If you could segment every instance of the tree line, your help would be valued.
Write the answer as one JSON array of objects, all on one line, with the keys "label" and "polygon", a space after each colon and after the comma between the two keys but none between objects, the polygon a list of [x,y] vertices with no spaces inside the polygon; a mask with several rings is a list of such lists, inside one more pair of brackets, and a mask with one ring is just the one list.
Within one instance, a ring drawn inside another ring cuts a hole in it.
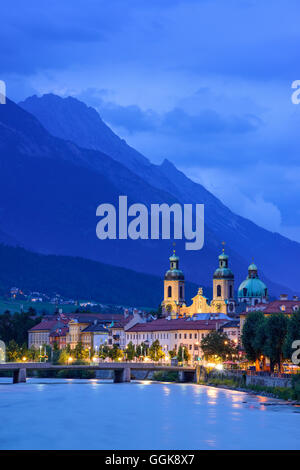
[{"label": "tree line", "polygon": [[282,365],[284,360],[290,360],[293,353],[292,345],[293,341],[300,339],[300,312],[299,310],[290,317],[282,313],[277,313],[265,316],[263,312],[259,311],[252,312],[248,315],[242,330],[242,343],[248,359],[255,362],[259,368],[259,362],[265,363],[265,357],[269,358],[270,362],[270,369],[272,373],[277,364],[278,371],[282,371]]}]

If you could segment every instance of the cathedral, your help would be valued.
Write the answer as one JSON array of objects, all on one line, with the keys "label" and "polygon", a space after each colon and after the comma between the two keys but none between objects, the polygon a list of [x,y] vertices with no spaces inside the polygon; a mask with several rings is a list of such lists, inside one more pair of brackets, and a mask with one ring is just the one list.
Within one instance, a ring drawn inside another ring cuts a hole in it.
[{"label": "cathedral", "polygon": [[[169,316],[173,318],[188,317],[197,314],[214,314],[233,315],[236,311],[236,303],[234,295],[234,275],[232,271],[229,267],[229,258],[223,247],[222,253],[218,256],[219,265],[213,275],[213,297],[210,303],[207,297],[203,296],[203,290],[200,286],[196,295],[192,299],[191,305],[186,306],[185,297],[185,280],[183,272],[179,267],[179,258],[174,251],[169,259],[170,263],[170,268],[166,273],[164,279],[164,299],[161,304],[163,317]],[[268,302],[268,296],[267,287],[258,277],[256,265],[251,264],[248,269],[248,278],[240,284],[238,291],[238,301],[244,305],[252,305],[258,302]]]}]

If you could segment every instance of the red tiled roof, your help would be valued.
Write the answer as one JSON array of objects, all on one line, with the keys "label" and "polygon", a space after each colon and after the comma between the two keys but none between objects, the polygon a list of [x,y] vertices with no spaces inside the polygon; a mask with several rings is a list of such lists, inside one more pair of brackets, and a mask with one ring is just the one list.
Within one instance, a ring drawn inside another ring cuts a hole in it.
[{"label": "red tiled roof", "polygon": [[[276,300],[267,304],[263,303],[256,304],[253,308],[249,309],[248,313],[249,313],[254,310],[261,310],[265,313],[267,314],[278,313],[282,312],[283,313],[290,314],[294,313],[296,308],[300,309],[300,300]],[[285,310],[282,310],[283,305],[285,308]]]},{"label": "red tiled roof", "polygon": [[133,315],[129,315],[128,317],[124,317],[120,320],[114,322],[113,326],[110,328],[122,328],[133,319]]},{"label": "red tiled roof", "polygon": [[178,319],[172,320],[160,319],[150,322],[137,324],[131,328],[126,331],[126,333],[135,332],[167,331],[178,330],[215,330],[219,326],[227,322],[224,320],[192,320]]},{"label": "red tiled roof", "polygon": [[125,325],[130,317],[125,319],[123,314],[110,314],[88,313],[84,314],[80,313],[71,313],[69,314],[63,314],[63,317],[59,314],[51,316],[46,316],[41,322],[30,329],[29,331],[36,331],[43,330],[52,331],[56,327],[63,327],[63,325],[67,325],[72,319],[76,319],[80,323],[85,323],[89,324],[94,322],[96,320],[109,323],[113,321],[117,322],[117,323],[125,321]]},{"label": "red tiled roof", "polygon": [[29,331],[46,330],[50,331],[54,328],[57,323],[57,319],[49,321],[48,320],[44,320],[30,329]]}]

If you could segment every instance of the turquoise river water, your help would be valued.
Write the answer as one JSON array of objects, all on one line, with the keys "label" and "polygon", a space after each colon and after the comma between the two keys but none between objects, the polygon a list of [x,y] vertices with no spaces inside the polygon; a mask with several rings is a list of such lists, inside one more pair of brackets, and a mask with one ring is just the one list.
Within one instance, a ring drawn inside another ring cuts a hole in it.
[{"label": "turquoise river water", "polygon": [[10,379],[0,378],[0,449],[154,449],[300,449],[300,406],[282,405],[281,401],[239,392],[191,384],[152,383],[147,381],[118,384],[96,380],[46,379],[28,379],[26,384],[12,384]]}]

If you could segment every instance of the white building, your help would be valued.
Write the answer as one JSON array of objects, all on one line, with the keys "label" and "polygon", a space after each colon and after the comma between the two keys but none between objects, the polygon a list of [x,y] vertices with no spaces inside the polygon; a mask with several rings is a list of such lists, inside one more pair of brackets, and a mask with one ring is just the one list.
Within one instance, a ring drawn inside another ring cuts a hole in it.
[{"label": "white building", "polygon": [[126,347],[130,341],[136,346],[145,343],[150,347],[154,341],[159,340],[163,350],[166,354],[172,350],[178,350],[180,346],[185,347],[188,351],[192,360],[196,360],[203,357],[203,353],[200,346],[201,340],[213,330],[219,329],[227,320],[194,320],[176,319],[172,320],[164,319],[160,319],[148,323],[138,324],[129,328],[125,331],[126,339]]}]

